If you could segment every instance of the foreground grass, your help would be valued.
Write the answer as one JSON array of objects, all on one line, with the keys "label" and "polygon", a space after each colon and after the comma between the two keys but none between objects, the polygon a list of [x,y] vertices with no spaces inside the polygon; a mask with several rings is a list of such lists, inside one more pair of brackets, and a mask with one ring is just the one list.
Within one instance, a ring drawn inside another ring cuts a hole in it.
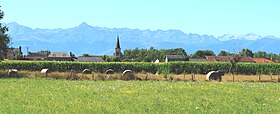
[{"label": "foreground grass", "polygon": [[0,79],[0,100],[0,113],[280,113],[280,87],[279,83],[251,83],[241,82],[237,83],[213,82],[177,82],[155,81],[75,81],[63,80],[41,79]]}]

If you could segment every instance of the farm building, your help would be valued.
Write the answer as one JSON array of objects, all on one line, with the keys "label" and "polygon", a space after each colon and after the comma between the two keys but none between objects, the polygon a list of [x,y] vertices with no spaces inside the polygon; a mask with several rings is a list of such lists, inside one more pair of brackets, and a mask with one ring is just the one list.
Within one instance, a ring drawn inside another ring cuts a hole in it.
[{"label": "farm building", "polygon": [[77,62],[106,62],[100,57],[94,56],[96,57],[79,57],[76,59],[74,60]]},{"label": "farm building", "polygon": [[165,62],[177,62],[184,61],[188,61],[188,58],[186,56],[182,55],[166,55]]},{"label": "farm building", "polygon": [[190,58],[189,61],[192,62],[209,62],[205,59],[196,59]]},{"label": "farm building", "polygon": [[24,56],[22,56],[21,46],[18,48],[8,48],[7,51],[7,55],[3,58],[11,60],[20,59]]},{"label": "farm building", "polygon": [[[206,60],[209,62],[230,62],[230,60],[234,57],[230,56],[206,56]],[[240,62],[249,62],[253,63],[254,62],[253,58],[246,56],[242,56],[239,61]]]},{"label": "farm building", "polygon": [[254,61],[252,57],[244,56],[243,55],[239,61],[240,62],[245,62],[254,63]]},{"label": "farm building", "polygon": [[153,62],[156,63],[160,63],[160,61],[161,60],[157,59]]},{"label": "farm building", "polygon": [[28,52],[28,55],[26,57],[27,59],[32,60],[43,60],[47,58],[49,54],[48,52]]},{"label": "farm building", "polygon": [[74,61],[73,57],[72,57],[68,54],[65,52],[51,52],[53,53],[49,54],[47,58],[46,59],[46,60],[55,61]]},{"label": "farm building", "polygon": [[266,58],[253,58],[254,62],[257,63],[276,63],[271,60]]},{"label": "farm building", "polygon": [[206,60],[209,62],[230,62],[230,59],[233,57],[229,56],[206,56]]}]

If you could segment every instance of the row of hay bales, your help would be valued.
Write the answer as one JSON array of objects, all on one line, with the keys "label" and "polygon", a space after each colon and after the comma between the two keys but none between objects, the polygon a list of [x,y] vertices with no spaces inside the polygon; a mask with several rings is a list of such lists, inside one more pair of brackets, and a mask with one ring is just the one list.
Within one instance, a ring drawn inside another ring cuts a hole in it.
[{"label": "row of hay bales", "polygon": [[[141,78],[139,78],[134,74],[132,70],[124,70],[122,73],[121,77],[119,78],[122,80],[141,80]],[[7,74],[9,78],[10,77],[24,77],[19,74],[19,70],[15,69],[9,69]],[[48,74],[52,72],[51,70],[47,69],[43,69],[39,72],[45,76],[43,77],[48,77]],[[104,73],[109,76],[108,78],[110,78],[111,75],[115,73],[113,69],[107,69]],[[93,72],[89,69],[85,69],[80,73],[85,74],[92,74]],[[70,73],[72,74],[74,71],[71,70]]]},{"label": "row of hay bales", "polygon": [[[138,77],[130,70],[124,70],[121,75],[118,79],[123,80],[142,80],[142,79]],[[210,80],[221,81],[222,79],[223,74],[224,76],[224,71],[210,71],[206,76],[206,80]],[[61,79],[65,76],[59,76],[59,74],[54,74],[56,73],[51,72],[51,70],[47,69],[42,69],[39,75],[43,77],[56,77]],[[16,69],[9,69],[7,74],[8,76],[6,77],[26,77],[23,75],[18,73],[20,72]],[[112,79],[113,79],[112,75],[115,74],[114,70],[112,69],[108,69],[104,72],[106,76],[105,80]],[[76,76],[76,72],[72,71],[71,70],[67,78],[67,77],[63,79],[79,79],[81,79]],[[87,75],[92,74],[94,75],[92,71],[89,69],[84,69],[83,71],[78,74],[83,75]],[[58,76],[53,76],[53,75],[57,75]],[[49,75],[50,74],[52,75]]]}]

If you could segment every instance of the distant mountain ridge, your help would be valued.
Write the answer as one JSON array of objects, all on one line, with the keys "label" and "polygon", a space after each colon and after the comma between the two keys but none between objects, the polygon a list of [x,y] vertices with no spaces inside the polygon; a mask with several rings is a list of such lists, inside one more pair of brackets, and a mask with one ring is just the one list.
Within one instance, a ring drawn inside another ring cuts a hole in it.
[{"label": "distant mountain ridge", "polygon": [[72,52],[77,55],[81,55],[85,53],[89,54],[100,55],[106,54],[107,55],[112,55],[115,47],[116,40],[116,36],[119,35],[122,50],[128,49],[141,48],[147,48],[152,47],[161,49],[174,48],[184,48],[188,54],[196,52],[198,50],[203,50],[207,49],[212,50],[217,54],[222,50],[230,51],[231,52],[235,52],[244,48],[248,48],[254,51],[264,51],[274,53],[280,53],[280,38],[273,36],[267,36],[263,37],[252,33],[244,35],[231,35],[227,34],[216,38],[216,37],[209,35],[203,35],[195,34],[191,33],[187,34],[179,30],[165,30],[167,31],[159,30],[153,31],[149,30],[145,30],[122,28],[115,28],[97,27],[86,24],[88,23],[83,23],[75,27],[66,29],[34,29],[12,22],[4,25],[8,26],[10,31],[8,33],[12,38],[12,46],[15,47],[21,46],[24,48],[29,48],[29,51],[33,51],[48,50],[55,52]]}]

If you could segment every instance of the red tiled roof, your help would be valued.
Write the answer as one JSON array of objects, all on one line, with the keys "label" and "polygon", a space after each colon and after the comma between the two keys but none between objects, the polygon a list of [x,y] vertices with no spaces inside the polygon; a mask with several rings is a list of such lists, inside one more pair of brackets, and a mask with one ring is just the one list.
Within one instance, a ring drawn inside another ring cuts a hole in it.
[{"label": "red tiled roof", "polygon": [[212,62],[229,62],[231,57],[232,56],[206,56],[207,61]]},{"label": "red tiled roof", "polygon": [[[207,61],[212,62],[230,62],[230,60],[234,57],[230,56],[206,56]],[[239,62],[254,62],[254,60],[250,57],[244,56],[240,58]]]},{"label": "red tiled roof", "polygon": [[215,59],[217,62],[230,62],[230,60],[231,56],[216,56]]},{"label": "red tiled roof", "polygon": [[272,60],[264,58],[255,58],[253,59],[255,63],[274,63]]},{"label": "red tiled roof", "polygon": [[242,56],[240,60],[238,61],[241,62],[254,62],[253,58],[251,57],[246,56]]},{"label": "red tiled roof", "polygon": [[215,62],[215,56],[206,56],[206,60],[210,62]]}]

